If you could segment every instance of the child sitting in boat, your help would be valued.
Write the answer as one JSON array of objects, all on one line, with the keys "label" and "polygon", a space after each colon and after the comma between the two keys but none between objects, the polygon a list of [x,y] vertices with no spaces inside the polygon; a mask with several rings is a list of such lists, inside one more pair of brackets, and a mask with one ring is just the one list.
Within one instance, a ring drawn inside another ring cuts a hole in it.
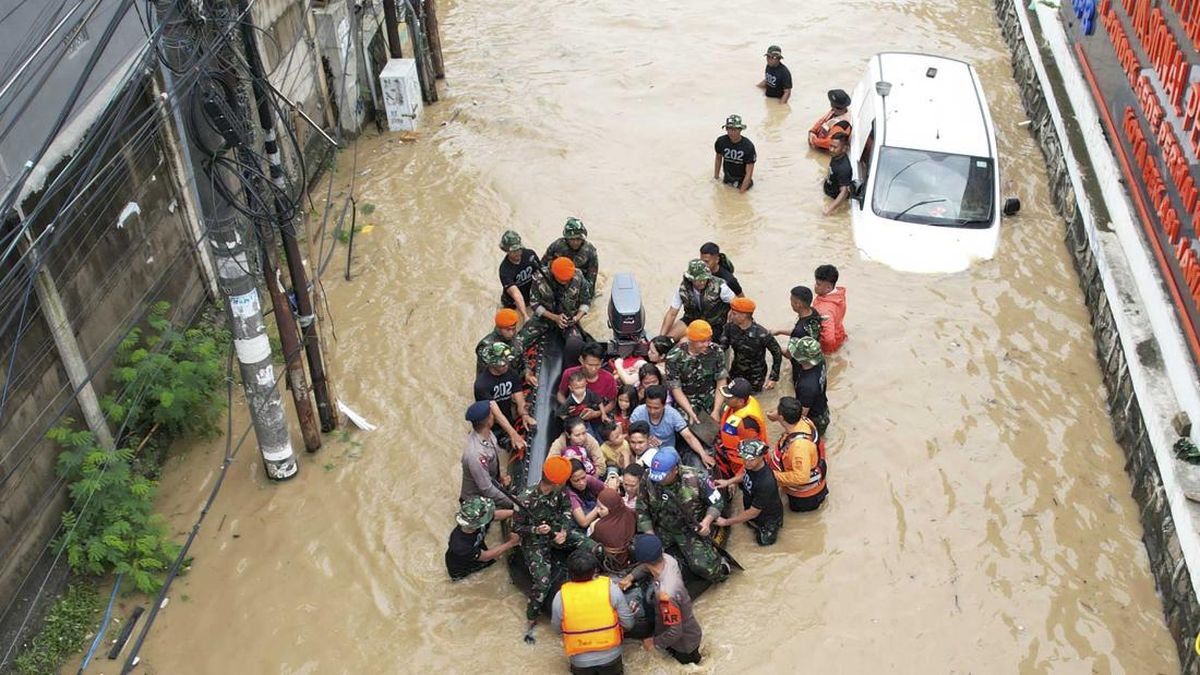
[{"label": "child sitting in boat", "polygon": [[559,407],[558,416],[564,420],[569,417],[578,417],[594,428],[604,421],[603,402],[599,396],[592,390],[588,389],[586,375],[581,371],[577,370],[570,375],[568,381],[568,393],[566,399]]},{"label": "child sitting in boat", "polygon": [[584,447],[577,445],[568,445],[563,450],[561,456],[570,461],[574,462],[578,462],[588,476],[596,476],[596,467],[588,455],[587,451]]},{"label": "child sitting in boat", "polygon": [[[607,463],[607,476],[601,476],[606,481],[615,477],[618,481],[621,470],[633,461],[632,454],[623,429],[613,422],[606,422],[600,426],[600,435],[604,439],[601,448]],[[616,481],[609,486],[615,487]]]},{"label": "child sitting in boat", "polygon": [[632,385],[624,385],[619,389],[612,416],[613,423],[620,427],[624,433],[628,431],[629,418],[634,408],[640,404],[640,398],[636,386]]}]

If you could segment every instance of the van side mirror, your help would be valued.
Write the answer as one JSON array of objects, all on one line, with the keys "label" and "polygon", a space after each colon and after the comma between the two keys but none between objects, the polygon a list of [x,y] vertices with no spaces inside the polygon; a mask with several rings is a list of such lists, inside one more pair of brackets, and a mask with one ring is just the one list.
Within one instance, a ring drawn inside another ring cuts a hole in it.
[{"label": "van side mirror", "polygon": [[859,208],[863,208],[865,191],[865,182],[861,183],[855,181],[851,195],[852,199],[858,202]]},{"label": "van side mirror", "polygon": [[1021,203],[1019,199],[1014,197],[1010,197],[1005,200],[1002,211],[1004,216],[1012,216],[1019,212],[1021,208]]}]

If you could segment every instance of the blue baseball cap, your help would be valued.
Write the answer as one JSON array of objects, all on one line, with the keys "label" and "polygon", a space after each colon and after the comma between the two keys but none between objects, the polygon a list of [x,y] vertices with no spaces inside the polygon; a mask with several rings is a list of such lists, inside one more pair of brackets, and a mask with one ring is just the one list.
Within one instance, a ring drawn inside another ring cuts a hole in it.
[{"label": "blue baseball cap", "polygon": [[485,419],[490,413],[490,401],[477,401],[470,405],[465,414],[466,421],[473,423],[478,423]]},{"label": "blue baseball cap", "polygon": [[672,447],[662,447],[655,454],[651,462],[648,474],[651,481],[656,482],[660,482],[666,477],[668,473],[678,465],[679,461],[679,456],[677,451]]},{"label": "blue baseball cap", "polygon": [[661,541],[656,535],[650,534],[640,534],[634,539],[633,548],[634,558],[639,563],[655,563],[663,557],[663,547]]}]

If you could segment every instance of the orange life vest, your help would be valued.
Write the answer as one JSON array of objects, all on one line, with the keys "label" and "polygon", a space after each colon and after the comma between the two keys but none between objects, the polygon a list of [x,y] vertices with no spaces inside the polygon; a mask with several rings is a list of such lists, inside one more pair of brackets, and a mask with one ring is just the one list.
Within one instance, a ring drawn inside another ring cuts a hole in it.
[{"label": "orange life vest", "polygon": [[[756,398],[750,396],[745,407],[733,411],[728,405],[724,409],[719,428],[720,444],[724,452],[718,453],[718,461],[723,471],[728,471],[727,477],[733,477],[741,468],[743,463],[738,456],[737,451],[740,442],[749,438],[756,438],[768,444],[766,422],[760,405]],[[760,432],[756,435],[743,429],[742,420],[752,417],[758,424]]]},{"label": "orange life vest", "polygon": [[768,463],[772,470],[780,472],[791,471],[795,468],[791,460],[790,446],[797,440],[807,440],[813,443],[813,449],[810,458],[810,475],[807,483],[799,487],[786,487],[785,492],[791,496],[802,498],[816,495],[825,487],[826,462],[824,440],[819,438],[814,424],[805,417],[793,431],[781,437],[773,452],[767,453]]},{"label": "orange life vest", "polygon": [[562,619],[562,628],[564,647],[567,655],[572,656],[583,653],[601,651],[620,646],[623,636],[617,613],[610,601],[610,579],[606,576],[599,576],[593,580],[585,582],[565,582],[561,588],[563,610]]}]

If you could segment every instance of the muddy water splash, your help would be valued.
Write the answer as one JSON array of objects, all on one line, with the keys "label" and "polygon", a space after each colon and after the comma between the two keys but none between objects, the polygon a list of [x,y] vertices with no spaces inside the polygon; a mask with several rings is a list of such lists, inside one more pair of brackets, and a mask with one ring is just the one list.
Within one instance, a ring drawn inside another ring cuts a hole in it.
[{"label": "muddy water splash", "polygon": [[[687,260],[706,239],[723,245],[767,326],[789,325],[787,289],[810,280],[816,264],[835,262],[849,291],[848,344],[831,362],[830,501],[818,515],[789,516],[778,546],[759,550],[743,530],[734,533],[732,551],[749,570],[699,600],[707,670],[719,672],[813,668],[830,672],[1173,672],[1179,669],[1150,576],[1121,452],[1113,440],[1080,292],[1045,191],[1040,156],[1029,135],[991,8],[986,2],[853,2],[797,8],[764,1],[666,0],[650,3],[488,1],[443,3],[448,87],[414,143],[390,136],[365,138],[358,147],[358,199],[377,206],[357,242],[356,279],[328,283],[336,321],[340,395],[381,428],[331,439],[290,484],[268,484],[251,448],[244,450],[194,550],[195,566],[178,584],[143,653],[147,673],[545,672],[563,669],[561,647],[544,626],[536,648],[519,644],[524,602],[498,567],[452,587],[441,562],[459,484],[458,460],[473,369],[470,349],[487,328],[497,294],[498,235],[513,227],[540,251],[571,214],[584,219],[600,252],[602,289],[617,270],[636,273],[654,327]],[[972,60],[981,73],[998,127],[1005,192],[1021,196],[1026,210],[1005,225],[998,257],[963,274],[941,277],[904,275],[857,259],[846,214],[820,216],[823,160],[807,150],[803,134],[833,85],[851,89],[871,53],[889,49],[932,51]],[[711,147],[726,114],[741,113],[759,152],[755,189],[743,197],[710,181]],[[167,468],[163,505],[180,529],[187,528],[213,478],[221,445],[196,450]],[[797,85],[789,108],[755,90],[766,45],[781,44]],[[671,670],[661,656],[630,650],[627,662],[632,672]],[[590,327],[604,334],[600,311]]]}]

